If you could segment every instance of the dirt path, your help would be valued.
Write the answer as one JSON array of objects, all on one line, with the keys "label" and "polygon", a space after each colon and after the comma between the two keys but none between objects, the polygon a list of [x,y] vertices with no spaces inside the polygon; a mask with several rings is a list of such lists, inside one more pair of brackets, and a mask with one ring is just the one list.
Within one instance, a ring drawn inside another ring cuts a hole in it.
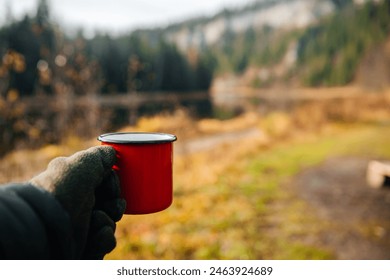
[{"label": "dirt path", "polygon": [[219,146],[226,144],[231,144],[240,140],[247,139],[255,139],[259,142],[259,139],[265,139],[266,137],[262,131],[255,127],[252,127],[238,131],[227,132],[210,135],[190,140],[178,142],[175,146],[175,152],[179,155],[196,153],[214,149]]},{"label": "dirt path", "polygon": [[[318,225],[313,227],[320,228],[319,233],[314,236],[307,236],[306,238],[310,244],[329,250],[338,259],[390,259],[390,188],[372,189],[366,183],[366,170],[369,159],[352,157],[340,157],[328,159],[320,165],[306,169],[293,178],[288,187],[292,190],[295,196],[307,202],[317,220]],[[249,128],[239,131],[222,133],[207,136],[180,143],[175,148],[175,152],[180,155],[206,151],[221,145],[245,139],[264,137],[263,133],[256,128]]]},{"label": "dirt path", "polygon": [[312,208],[314,212],[319,218],[318,223],[327,224],[327,229],[317,236],[313,237],[318,245],[329,249],[340,259],[390,259],[390,188],[373,189],[368,187],[365,180],[366,168],[369,160],[362,158],[342,157],[344,158],[332,158],[318,166],[307,169],[295,177],[291,184],[298,197],[304,199]]}]

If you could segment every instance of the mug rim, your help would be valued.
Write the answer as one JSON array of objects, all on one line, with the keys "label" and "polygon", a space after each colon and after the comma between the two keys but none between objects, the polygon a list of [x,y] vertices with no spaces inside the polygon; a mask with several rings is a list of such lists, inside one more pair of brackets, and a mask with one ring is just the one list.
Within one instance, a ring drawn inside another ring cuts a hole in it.
[{"label": "mug rim", "polygon": [[148,144],[165,143],[175,142],[178,138],[174,135],[166,133],[152,132],[117,132],[113,133],[106,133],[101,135],[96,139],[104,143],[125,144]]}]

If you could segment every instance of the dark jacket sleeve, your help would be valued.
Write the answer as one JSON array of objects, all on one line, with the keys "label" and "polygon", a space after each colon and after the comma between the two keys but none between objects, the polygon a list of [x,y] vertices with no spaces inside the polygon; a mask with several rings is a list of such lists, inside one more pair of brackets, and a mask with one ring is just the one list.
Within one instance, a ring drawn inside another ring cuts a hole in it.
[{"label": "dark jacket sleeve", "polygon": [[72,245],[72,236],[70,220],[68,215],[62,207],[52,195],[48,192],[28,184],[11,184],[13,185],[0,186],[0,259],[71,259],[73,250]]}]

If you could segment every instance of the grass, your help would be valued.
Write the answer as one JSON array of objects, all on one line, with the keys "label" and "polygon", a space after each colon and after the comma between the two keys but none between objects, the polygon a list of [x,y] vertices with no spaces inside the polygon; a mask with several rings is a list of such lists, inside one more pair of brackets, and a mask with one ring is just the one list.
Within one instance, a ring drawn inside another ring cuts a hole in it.
[{"label": "grass", "polygon": [[[210,157],[191,157],[191,171],[187,173],[175,173],[175,202],[171,208],[163,212],[146,216],[127,216],[118,224],[118,247],[106,257],[110,259],[333,259],[333,253],[326,248],[322,248],[307,241],[311,235],[316,234],[326,229],[327,225],[318,221],[314,213],[288,189],[288,182],[296,174],[306,168],[317,164],[329,157],[345,155],[380,157],[390,157],[390,150],[386,142],[390,135],[390,128],[386,126],[367,125],[361,126],[349,126],[341,125],[322,135],[313,136],[307,140],[298,140],[284,141],[271,148],[255,147],[230,158],[224,149],[228,164],[218,170],[214,169],[212,162],[205,164]],[[213,178],[199,176],[205,169],[215,171]],[[188,179],[188,175],[199,179]]]},{"label": "grass", "polygon": [[[330,157],[350,155],[368,157],[390,157],[390,147],[385,143],[390,135],[390,127],[361,126],[350,128],[345,128],[335,134],[326,135],[310,141],[286,143],[266,151],[260,152],[245,159],[247,163],[242,171],[250,174],[251,181],[242,184],[256,207],[257,217],[265,217],[265,221],[271,224],[271,234],[265,234],[270,229],[266,229],[262,240],[271,250],[267,250],[263,244],[264,255],[257,251],[258,256],[270,259],[326,259],[335,257],[325,248],[319,248],[316,244],[308,245],[304,240],[313,235],[325,230],[328,225],[319,221],[307,206],[290,192],[288,188],[288,182],[295,175],[304,169],[318,164]],[[260,220],[257,227],[264,226],[264,221]],[[313,224],[320,225],[314,228]],[[252,239],[256,238],[255,234]]]}]

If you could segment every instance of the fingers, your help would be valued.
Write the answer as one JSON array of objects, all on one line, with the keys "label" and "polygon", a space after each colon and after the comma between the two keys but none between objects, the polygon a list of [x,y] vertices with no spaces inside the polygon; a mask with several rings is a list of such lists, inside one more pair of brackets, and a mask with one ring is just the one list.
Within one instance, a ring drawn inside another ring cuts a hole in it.
[{"label": "fingers", "polygon": [[87,244],[84,255],[84,259],[103,259],[104,255],[110,252],[114,249],[116,245],[116,241],[114,233],[116,225],[103,211],[95,210],[97,211],[93,211],[91,218],[90,231]]},{"label": "fingers", "polygon": [[50,161],[50,163],[48,165],[48,169],[57,169],[62,168],[66,163],[66,159],[68,158],[64,157],[58,157]]},{"label": "fingers", "polygon": [[89,241],[86,248],[84,256],[85,259],[103,259],[104,255],[105,255],[112,251],[116,246],[116,240],[112,228],[108,226],[102,228],[89,238]]},{"label": "fingers", "polygon": [[[69,214],[72,224],[76,246],[76,251],[81,253],[86,243],[91,223],[93,209],[97,208],[95,202],[96,202],[95,191],[102,183],[105,178],[112,173],[112,167],[116,160],[116,151],[110,146],[96,146],[83,151],[78,152],[68,157],[60,157],[55,159],[50,162],[47,169],[30,181],[34,185],[39,186],[51,192]],[[115,247],[115,238],[113,234],[115,227],[115,221],[121,218],[121,212],[123,207],[120,201],[107,203],[107,201],[114,201],[119,198],[120,193],[119,182],[113,176],[109,176],[108,182],[103,185],[112,187],[105,190],[109,195],[103,194],[99,199],[102,206],[101,209],[107,212],[106,216],[108,219],[104,220],[102,214],[98,214],[98,217],[93,218],[97,224],[95,227],[94,236],[89,243],[94,244],[100,248],[97,240],[104,239],[105,241],[102,251],[107,252],[111,250]]]},{"label": "fingers", "polygon": [[113,147],[109,146],[96,146],[98,147],[93,147],[87,150],[88,151],[89,151],[92,153],[98,153],[102,161],[103,167],[106,170],[111,170],[112,166],[115,164],[116,160],[116,152]]},{"label": "fingers", "polygon": [[97,146],[76,153],[69,157],[55,159],[49,166],[48,171],[55,174],[59,182],[68,192],[72,192],[72,196],[78,196],[87,192],[92,192],[100,185],[107,174],[111,172],[111,169],[115,162],[116,158],[115,150],[109,146]]},{"label": "fingers", "polygon": [[78,152],[67,158],[66,160],[69,165],[76,166],[80,169],[88,171],[92,171],[96,174],[101,175],[101,179],[109,172],[116,161],[116,153],[114,149],[110,146],[95,146],[83,151]]},{"label": "fingers", "polygon": [[116,152],[111,146],[96,146],[83,151],[78,152],[69,157],[59,157],[52,160],[45,171],[33,178],[30,182],[33,184],[44,188],[51,192],[58,191],[58,188],[74,188],[77,186],[81,186],[78,188],[88,188],[93,190],[100,184],[107,174],[111,172],[111,169],[116,160]]},{"label": "fingers", "polygon": [[96,195],[97,199],[101,198],[102,200],[106,200],[118,198],[120,197],[121,193],[119,178],[114,170],[110,170],[110,171],[103,180],[101,184],[97,187],[96,191]]},{"label": "fingers", "polygon": [[120,183],[117,175],[115,171],[111,170],[110,174],[104,179],[102,183],[95,191],[95,209],[102,210],[113,220],[116,222],[120,220],[122,217],[126,207],[126,201],[123,199],[121,197]]},{"label": "fingers", "polygon": [[96,231],[103,227],[107,226],[111,227],[111,228],[114,232],[116,228],[115,222],[104,212],[99,210],[94,210],[91,216],[91,220],[90,229],[91,232],[95,232]]},{"label": "fingers", "polygon": [[126,201],[123,199],[119,199],[121,198],[105,202],[102,208],[102,209],[112,220],[116,222],[120,220],[122,217],[126,207]]}]

